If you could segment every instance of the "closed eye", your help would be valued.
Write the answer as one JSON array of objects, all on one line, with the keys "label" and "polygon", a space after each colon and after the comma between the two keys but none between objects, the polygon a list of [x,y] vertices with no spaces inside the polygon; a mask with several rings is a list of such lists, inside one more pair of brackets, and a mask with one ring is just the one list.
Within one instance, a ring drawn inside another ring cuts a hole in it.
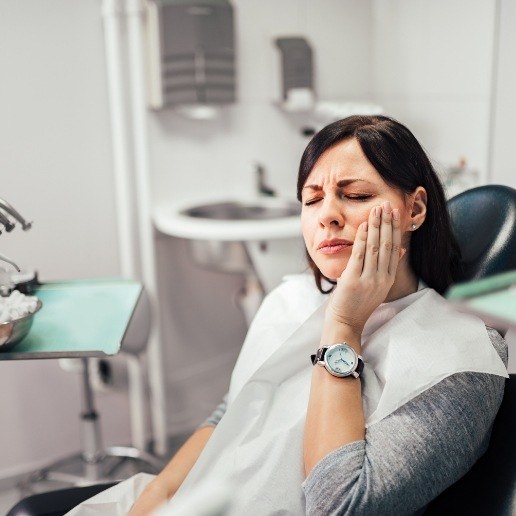
[{"label": "closed eye", "polygon": [[351,200],[364,201],[369,199],[373,196],[368,194],[367,194],[365,195],[343,195],[343,197],[344,197]]},{"label": "closed eye", "polygon": [[[342,194],[340,195],[341,199],[346,199],[359,202],[361,201],[365,201],[373,197],[373,195],[369,194],[363,194],[359,195],[353,194]],[[314,204],[320,201],[323,198],[313,198],[315,199],[310,199],[304,202],[304,206],[309,206]]]}]

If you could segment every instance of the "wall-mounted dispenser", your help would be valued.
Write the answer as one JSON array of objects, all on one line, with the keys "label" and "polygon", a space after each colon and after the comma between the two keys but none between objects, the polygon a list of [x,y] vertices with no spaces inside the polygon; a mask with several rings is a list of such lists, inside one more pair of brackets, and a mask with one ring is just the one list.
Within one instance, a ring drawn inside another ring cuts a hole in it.
[{"label": "wall-mounted dispenser", "polygon": [[[310,137],[324,126],[330,123],[349,116],[357,114],[368,115],[379,114],[383,112],[382,107],[369,101],[362,102],[343,100],[326,100],[316,99],[314,84],[314,75],[313,52],[307,40],[302,37],[279,37],[274,40],[275,44],[281,53],[282,87],[282,96],[278,106],[286,113],[293,113],[298,122],[302,119],[300,131],[303,136]],[[297,114],[301,114],[301,118]]]},{"label": "wall-mounted dispenser", "polygon": [[228,0],[148,0],[147,27],[149,55],[149,104],[154,110],[172,106],[191,118],[209,118],[216,114],[218,107],[235,101],[235,71],[234,20],[233,9]]},{"label": "wall-mounted dispenser", "polygon": [[313,108],[315,100],[313,73],[313,59],[312,50],[307,40],[301,37],[280,37],[275,40],[276,45],[279,49],[281,53],[282,81],[282,96],[281,105],[284,110],[292,112],[303,111],[308,111]]}]

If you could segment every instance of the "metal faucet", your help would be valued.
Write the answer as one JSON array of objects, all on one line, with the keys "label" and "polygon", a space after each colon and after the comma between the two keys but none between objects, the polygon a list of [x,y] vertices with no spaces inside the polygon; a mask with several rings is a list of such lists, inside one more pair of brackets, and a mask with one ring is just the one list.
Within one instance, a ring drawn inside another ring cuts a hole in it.
[{"label": "metal faucet", "polygon": [[268,186],[265,182],[265,169],[261,164],[257,163],[255,165],[255,169],[257,177],[257,185],[258,195],[263,196],[275,196],[276,194],[275,190]]},{"label": "metal faucet", "polygon": [[[15,209],[6,201],[0,198],[0,209],[15,218],[21,225],[23,230],[28,230],[32,227],[32,222],[27,222],[19,213],[16,209]],[[15,285],[6,269],[0,266],[0,296],[4,297],[9,295]],[[0,223],[4,226],[6,231],[9,232],[13,230],[15,226],[8,217],[8,216],[0,211]],[[0,254],[0,260],[12,265],[20,273],[20,269],[17,264],[8,258]]]},{"label": "metal faucet", "polygon": [[[5,200],[0,198],[0,208],[9,214],[17,220],[22,226],[22,230],[26,231],[30,229],[32,225],[32,222],[27,222],[20,214],[17,210]],[[4,215],[1,216],[5,219],[7,219],[10,229],[8,229],[5,223],[0,218],[0,222],[6,226],[6,231],[10,231],[14,228],[14,224],[12,224]]]}]

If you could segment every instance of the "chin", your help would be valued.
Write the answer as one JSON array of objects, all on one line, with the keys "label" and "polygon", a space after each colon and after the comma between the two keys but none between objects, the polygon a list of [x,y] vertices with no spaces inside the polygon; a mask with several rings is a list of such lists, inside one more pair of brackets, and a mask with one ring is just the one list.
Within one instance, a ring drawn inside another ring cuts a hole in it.
[{"label": "chin", "polygon": [[336,280],[340,277],[346,266],[348,262],[348,258],[344,260],[340,260],[335,263],[315,263],[323,275],[327,278],[332,280]]}]

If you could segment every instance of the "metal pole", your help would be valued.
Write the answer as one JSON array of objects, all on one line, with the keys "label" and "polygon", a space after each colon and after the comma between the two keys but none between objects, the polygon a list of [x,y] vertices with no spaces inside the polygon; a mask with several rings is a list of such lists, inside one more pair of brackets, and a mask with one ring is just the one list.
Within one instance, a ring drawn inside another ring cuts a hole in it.
[{"label": "metal pole", "polygon": [[148,149],[147,117],[145,87],[145,72],[143,52],[143,34],[142,27],[144,15],[144,6],[141,0],[126,0],[126,6],[129,52],[129,66],[132,122],[134,149],[136,184],[136,194],[138,209],[138,226],[140,237],[140,254],[143,280],[149,297],[153,318],[147,351],[149,371],[149,380],[151,399],[151,417],[153,426],[154,452],[162,456],[166,454],[167,448],[166,405],[159,309],[158,305],[154,239],[151,212],[150,175]]},{"label": "metal pole", "polygon": [[82,450],[82,455],[85,465],[85,476],[88,481],[95,481],[101,479],[101,462],[104,455],[101,439],[98,417],[94,404],[93,393],[89,377],[89,358],[81,358],[83,367],[82,376],[83,386],[82,390],[83,396],[83,411],[81,415],[81,425],[83,445]]}]

